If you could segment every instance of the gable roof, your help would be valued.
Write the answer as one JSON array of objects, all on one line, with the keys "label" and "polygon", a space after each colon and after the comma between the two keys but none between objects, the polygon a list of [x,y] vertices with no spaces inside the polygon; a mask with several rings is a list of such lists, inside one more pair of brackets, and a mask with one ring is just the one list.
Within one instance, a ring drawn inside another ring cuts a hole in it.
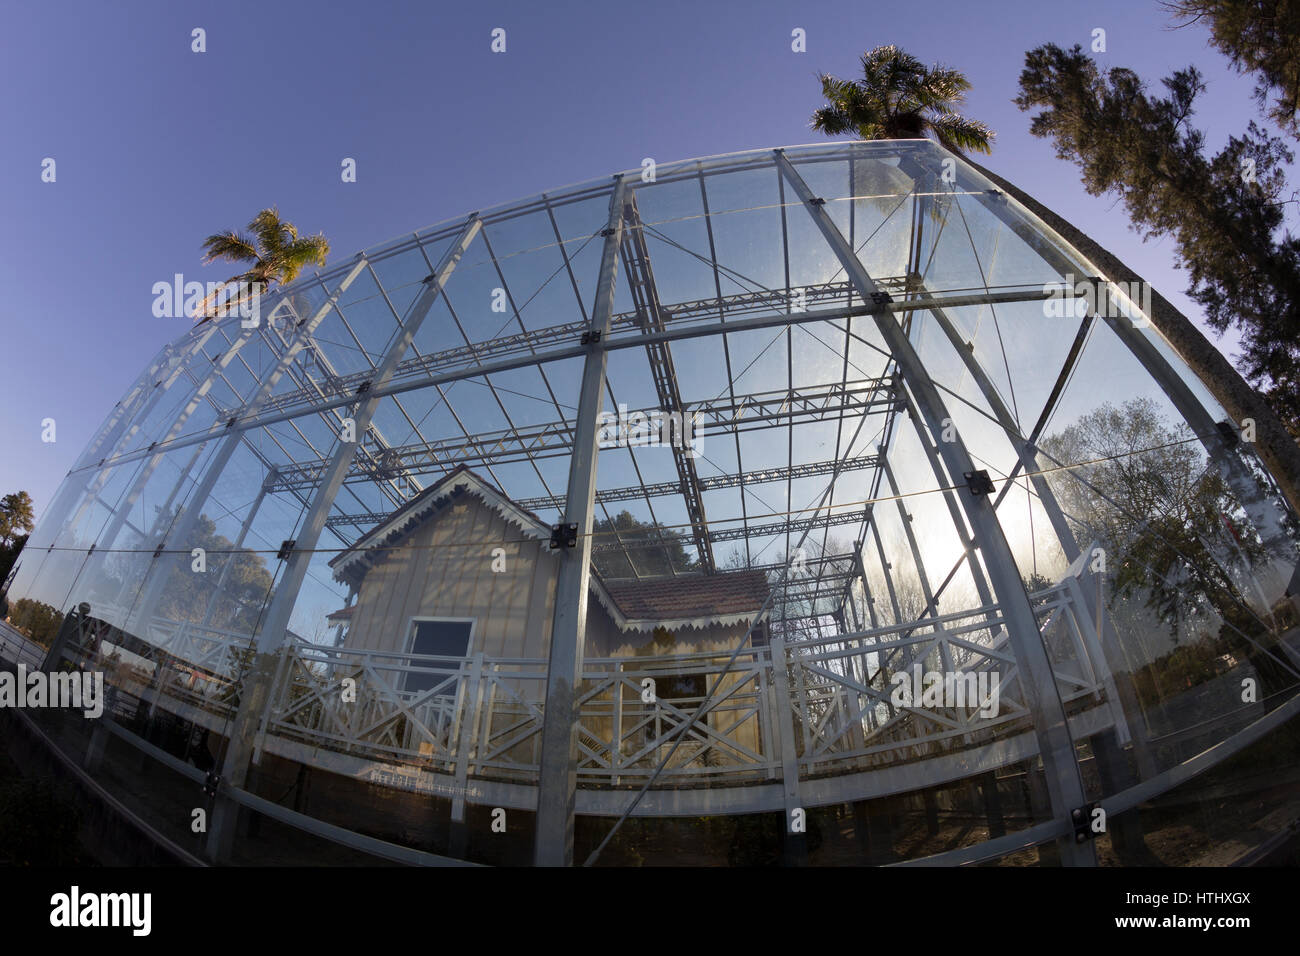
[{"label": "gable roof", "polygon": [[[756,570],[633,581],[604,582],[592,567],[590,590],[622,631],[647,631],[658,627],[677,628],[735,624],[755,618],[769,594],[765,572]],[[516,526],[528,538],[550,542],[551,527],[467,467],[460,465],[398,509],[383,522],[328,562],[337,581],[359,587],[369,570],[400,542],[428,521],[433,520],[468,495]],[[343,618],[343,610],[330,615],[331,619]]]},{"label": "gable roof", "polygon": [[460,465],[392,513],[384,522],[365,534],[353,546],[328,561],[335,579],[341,583],[359,584],[369,570],[389,550],[427,521],[442,513],[463,495],[468,494],[490,507],[508,521],[515,525],[528,537],[550,542],[551,528],[533,513],[520,507],[495,487],[464,465]]}]

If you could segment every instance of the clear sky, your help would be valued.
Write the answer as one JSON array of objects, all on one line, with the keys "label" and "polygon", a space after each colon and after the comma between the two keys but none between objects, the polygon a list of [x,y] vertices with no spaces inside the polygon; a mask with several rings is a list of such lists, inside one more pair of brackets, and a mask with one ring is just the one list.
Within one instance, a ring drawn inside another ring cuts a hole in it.
[{"label": "clear sky", "polygon": [[[154,318],[152,285],[180,273],[206,281],[227,278],[230,266],[200,267],[200,243],[209,233],[243,226],[259,208],[273,204],[302,230],[327,234],[337,263],[358,250],[447,218],[640,164],[817,140],[807,121],[820,102],[817,72],[853,75],[863,49],[894,42],[924,60],[961,68],[975,85],[964,111],[998,130],[997,148],[986,163],[1098,239],[1194,317],[1168,242],[1142,244],[1113,200],[1087,197],[1074,166],[1055,159],[1049,144],[1028,136],[1029,117],[1012,104],[1025,51],[1043,42],[1089,45],[1093,28],[1106,29],[1105,65],[1134,67],[1150,82],[1194,61],[1210,84],[1196,119],[1216,146],[1256,115],[1249,78],[1234,76],[1200,27],[1176,28],[1154,0],[1049,3],[1021,0],[995,3],[748,0],[744,2],[547,3],[249,2],[6,2],[0,9],[0,270],[7,291],[0,304],[4,370],[0,378],[0,494],[26,488],[40,513],[96,426],[162,343],[180,334],[185,319]],[[341,182],[342,158],[357,159],[357,183]],[[506,53],[490,52],[491,30],[506,29]],[[806,30],[807,53],[791,52],[791,30]],[[191,52],[193,28],[206,30],[207,52]],[[45,157],[56,159],[57,182],[40,181]],[[41,441],[45,418],[56,419],[57,441]]]}]

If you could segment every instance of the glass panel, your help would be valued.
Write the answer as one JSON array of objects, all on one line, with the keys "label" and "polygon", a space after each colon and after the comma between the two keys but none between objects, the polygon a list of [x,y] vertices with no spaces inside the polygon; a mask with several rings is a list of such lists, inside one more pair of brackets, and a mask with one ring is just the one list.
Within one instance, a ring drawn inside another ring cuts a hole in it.
[{"label": "glass panel", "polygon": [[[240,863],[373,861],[317,822],[423,854],[509,865],[533,861],[552,637],[585,609],[577,680],[575,859],[586,860],[627,810],[599,865],[884,864],[928,859],[1007,866],[1078,862],[1067,809],[1050,803],[1049,773],[1076,774],[1084,797],[1117,808],[1092,844],[1102,865],[1222,863],[1267,844],[1286,821],[1300,665],[1296,522],[1253,448],[1225,446],[1210,393],[1152,330],[1091,321],[1042,295],[1089,268],[1082,258],[958,159],[956,182],[943,181],[944,150],[911,141],[801,147],[786,154],[821,204],[805,209],[768,150],[662,165],[653,183],[628,174],[609,335],[584,341],[600,286],[612,181],[581,184],[492,209],[422,320],[412,312],[429,276],[463,233],[464,217],[376,246],[334,307],[321,311],[355,261],[268,297],[257,330],[230,320],[190,330],[157,358],[107,417],[20,557],[9,584],[0,651],[6,660],[103,672],[113,732],[73,711],[42,711],[41,726],[119,798],[191,852]],[[308,831],[247,811],[234,837],[193,834],[186,824],[207,773],[277,805]],[[561,573],[580,502],[565,497],[594,444],[595,490],[585,593]],[[816,218],[824,213],[892,304],[889,314],[869,314]],[[881,329],[899,323],[944,406],[933,433],[915,409],[923,381],[888,352]],[[1038,700],[1014,648],[1044,655],[1057,691]],[[1069,721],[1069,742],[1044,761],[1039,732],[1059,704]],[[990,505],[1015,567],[999,568],[1000,547],[969,532]],[[994,489],[950,473],[949,444],[958,442]],[[415,331],[385,388],[374,379],[404,327]],[[603,347],[605,373],[597,396],[580,394],[586,369]],[[904,298],[960,296],[968,303],[920,310]],[[578,430],[579,408],[598,398],[595,431]],[[1020,627],[1018,577],[1037,627]]]}]

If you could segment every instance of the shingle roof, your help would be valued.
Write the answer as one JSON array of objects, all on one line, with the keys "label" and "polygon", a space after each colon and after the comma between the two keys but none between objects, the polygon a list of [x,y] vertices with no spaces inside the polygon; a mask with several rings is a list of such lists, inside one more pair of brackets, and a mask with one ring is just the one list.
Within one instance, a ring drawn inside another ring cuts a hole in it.
[{"label": "shingle roof", "polygon": [[729,617],[735,615],[752,614],[760,609],[767,598],[769,591],[765,573],[760,570],[744,570],[735,572],[629,582],[603,582],[608,593],[629,620],[655,620],[666,621],[693,618]]}]

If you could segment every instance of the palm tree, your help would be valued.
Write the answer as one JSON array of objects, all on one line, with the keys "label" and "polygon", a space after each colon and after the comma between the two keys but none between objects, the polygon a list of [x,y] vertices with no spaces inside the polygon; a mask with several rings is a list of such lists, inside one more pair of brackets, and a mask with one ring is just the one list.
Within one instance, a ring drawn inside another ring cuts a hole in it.
[{"label": "palm tree", "polygon": [[863,76],[860,80],[842,80],[825,73],[820,77],[826,105],[813,112],[811,127],[830,136],[855,132],[864,140],[934,137],[946,149],[961,154],[968,150],[989,154],[994,133],[987,125],[961,116],[955,111],[972,85],[961,72],[939,66],[928,67],[894,45],[873,48],[861,56]]},{"label": "palm tree", "polygon": [[[812,127],[831,136],[855,132],[865,140],[932,135],[946,148],[960,153],[959,146],[988,153],[993,133],[985,127],[951,113],[969,88],[969,82],[957,71],[926,68],[893,46],[880,47],[863,55],[864,80],[842,81],[823,75],[822,92],[829,104],[814,112]],[[1153,288],[1150,321],[1193,371],[1233,422],[1254,421],[1258,438],[1254,446],[1293,509],[1300,510],[1300,448],[1264,398],[1245,381],[1229,361],[1189,319]],[[1016,200],[1094,264],[1113,282],[1149,285],[1139,274],[1068,221],[998,175],[968,159],[966,163],[998,189]],[[984,133],[983,138],[961,139],[974,129]]]},{"label": "palm tree", "polygon": [[[209,236],[203,243],[205,265],[219,259],[240,263],[252,263],[247,270],[225,281],[217,291],[235,283],[246,283],[252,290],[263,291],[273,282],[283,285],[291,283],[306,266],[323,266],[330,251],[329,243],[322,234],[300,237],[294,225],[281,219],[277,209],[273,207],[259,212],[247,226],[248,235],[233,231]],[[215,297],[215,292],[204,300],[195,315],[205,321],[209,319],[208,306]],[[241,293],[241,297],[230,306],[238,305],[248,293]]]}]

